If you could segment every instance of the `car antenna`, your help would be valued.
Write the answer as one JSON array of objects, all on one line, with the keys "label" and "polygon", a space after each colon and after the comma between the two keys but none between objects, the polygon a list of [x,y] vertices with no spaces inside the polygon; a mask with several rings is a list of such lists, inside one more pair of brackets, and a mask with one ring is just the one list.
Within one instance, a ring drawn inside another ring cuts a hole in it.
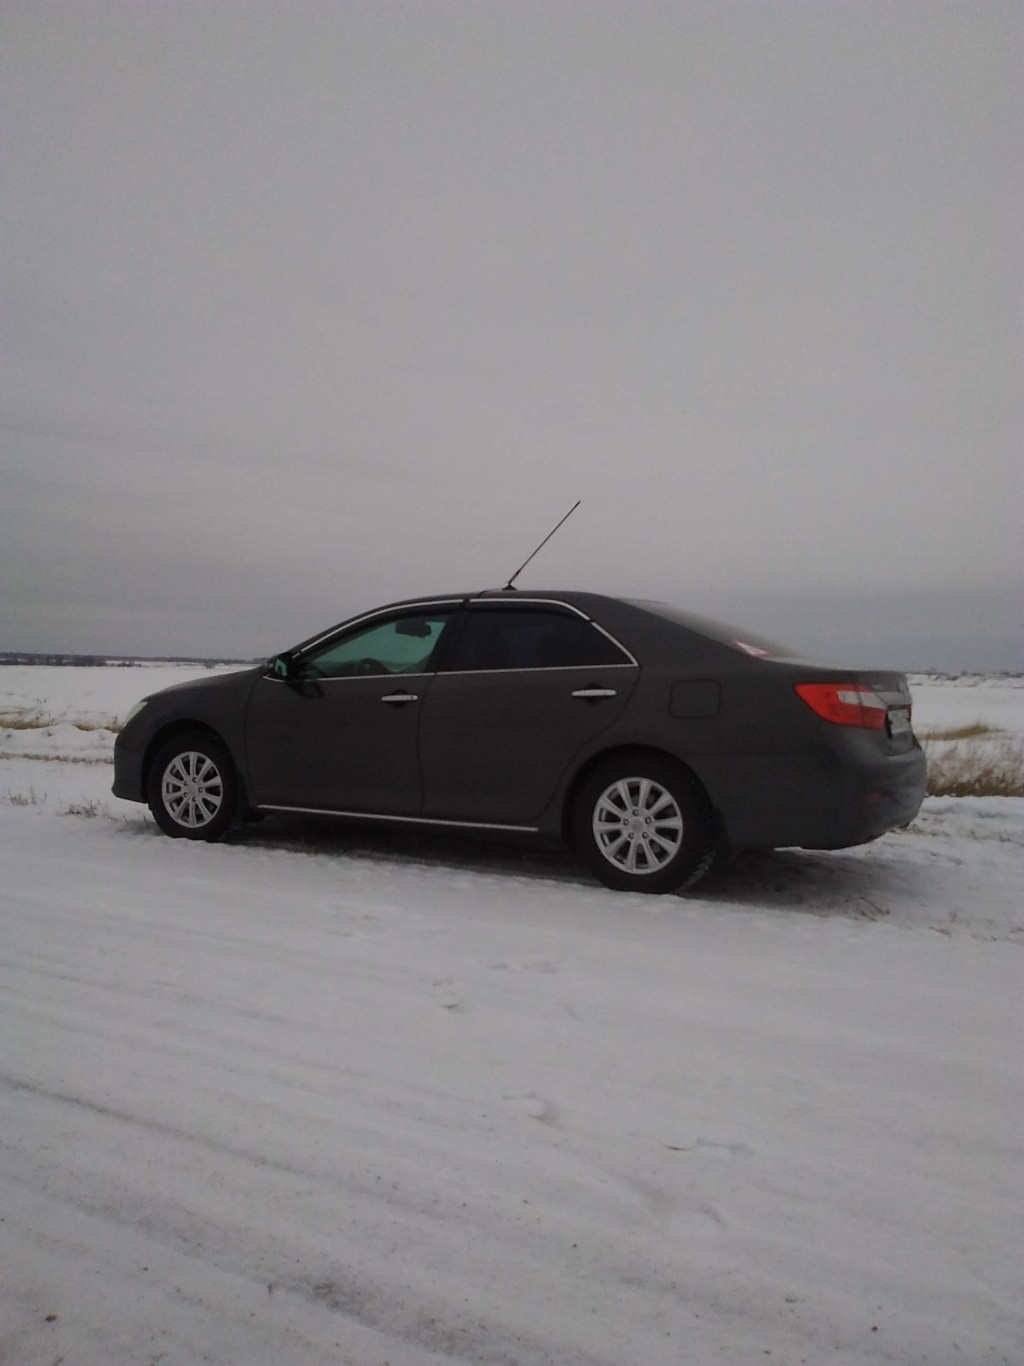
[{"label": "car antenna", "polygon": [[541,542],[509,579],[502,591],[517,591],[514,586],[514,582],[526,567],[580,505],[582,500],[578,499],[563,517]]}]

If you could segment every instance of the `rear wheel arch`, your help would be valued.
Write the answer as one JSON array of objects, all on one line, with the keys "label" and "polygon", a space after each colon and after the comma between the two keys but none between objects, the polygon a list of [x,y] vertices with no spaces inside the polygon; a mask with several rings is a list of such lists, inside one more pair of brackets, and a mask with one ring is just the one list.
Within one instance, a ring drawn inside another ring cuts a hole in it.
[{"label": "rear wheel arch", "polygon": [[716,825],[714,809],[704,784],[687,764],[656,747],[622,747],[606,751],[585,766],[573,791],[567,814],[574,849],[601,882],[616,890],[661,894],[680,890],[698,881],[710,866],[716,849]]},{"label": "rear wheel arch", "polygon": [[563,802],[561,819],[563,837],[566,843],[572,844],[573,813],[579,794],[594,772],[611,761],[652,758],[660,763],[667,762],[673,764],[685,774],[692,783],[697,785],[716,824],[724,823],[711,798],[706,784],[692,766],[678,756],[655,745],[635,744],[620,744],[602,750],[588,757],[573,776],[567,788]]}]

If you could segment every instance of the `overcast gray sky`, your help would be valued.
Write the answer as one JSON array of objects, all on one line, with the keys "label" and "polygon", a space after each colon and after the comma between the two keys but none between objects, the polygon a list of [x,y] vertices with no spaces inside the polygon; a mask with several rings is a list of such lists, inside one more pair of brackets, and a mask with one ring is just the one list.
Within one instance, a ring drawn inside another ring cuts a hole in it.
[{"label": "overcast gray sky", "polygon": [[0,6],[0,114],[5,132],[0,360],[0,648],[252,655],[280,648],[359,609],[417,593],[499,585],[578,496],[584,504],[520,583],[663,597],[826,652],[910,667],[1024,668],[1020,609],[1024,341],[1022,337],[1023,7],[986,0],[715,0],[711,3],[444,0],[3,2]]}]

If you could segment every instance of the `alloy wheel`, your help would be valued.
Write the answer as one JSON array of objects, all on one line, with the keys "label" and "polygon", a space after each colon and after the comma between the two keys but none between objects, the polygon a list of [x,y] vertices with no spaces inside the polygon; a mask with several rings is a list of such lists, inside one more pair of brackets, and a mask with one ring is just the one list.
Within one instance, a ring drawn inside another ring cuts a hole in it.
[{"label": "alloy wheel", "polygon": [[596,846],[606,860],[619,871],[638,876],[659,872],[677,856],[683,843],[684,825],[681,809],[672,792],[653,779],[637,776],[618,779],[607,787],[598,798],[593,808],[592,829]]},{"label": "alloy wheel", "polygon": [[220,811],[224,798],[224,782],[219,768],[207,754],[191,750],[176,754],[165,767],[161,783],[161,797],[168,814],[180,825],[193,830],[209,825]]}]

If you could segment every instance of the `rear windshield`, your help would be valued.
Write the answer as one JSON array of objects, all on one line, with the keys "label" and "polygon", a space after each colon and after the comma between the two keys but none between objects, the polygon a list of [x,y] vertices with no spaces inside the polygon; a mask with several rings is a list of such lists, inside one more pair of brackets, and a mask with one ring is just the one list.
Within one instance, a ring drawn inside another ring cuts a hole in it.
[{"label": "rear windshield", "polygon": [[792,659],[801,657],[799,652],[793,648],[769,640],[753,632],[676,608],[670,604],[649,600],[631,600],[633,605],[742,652],[752,657]]}]

